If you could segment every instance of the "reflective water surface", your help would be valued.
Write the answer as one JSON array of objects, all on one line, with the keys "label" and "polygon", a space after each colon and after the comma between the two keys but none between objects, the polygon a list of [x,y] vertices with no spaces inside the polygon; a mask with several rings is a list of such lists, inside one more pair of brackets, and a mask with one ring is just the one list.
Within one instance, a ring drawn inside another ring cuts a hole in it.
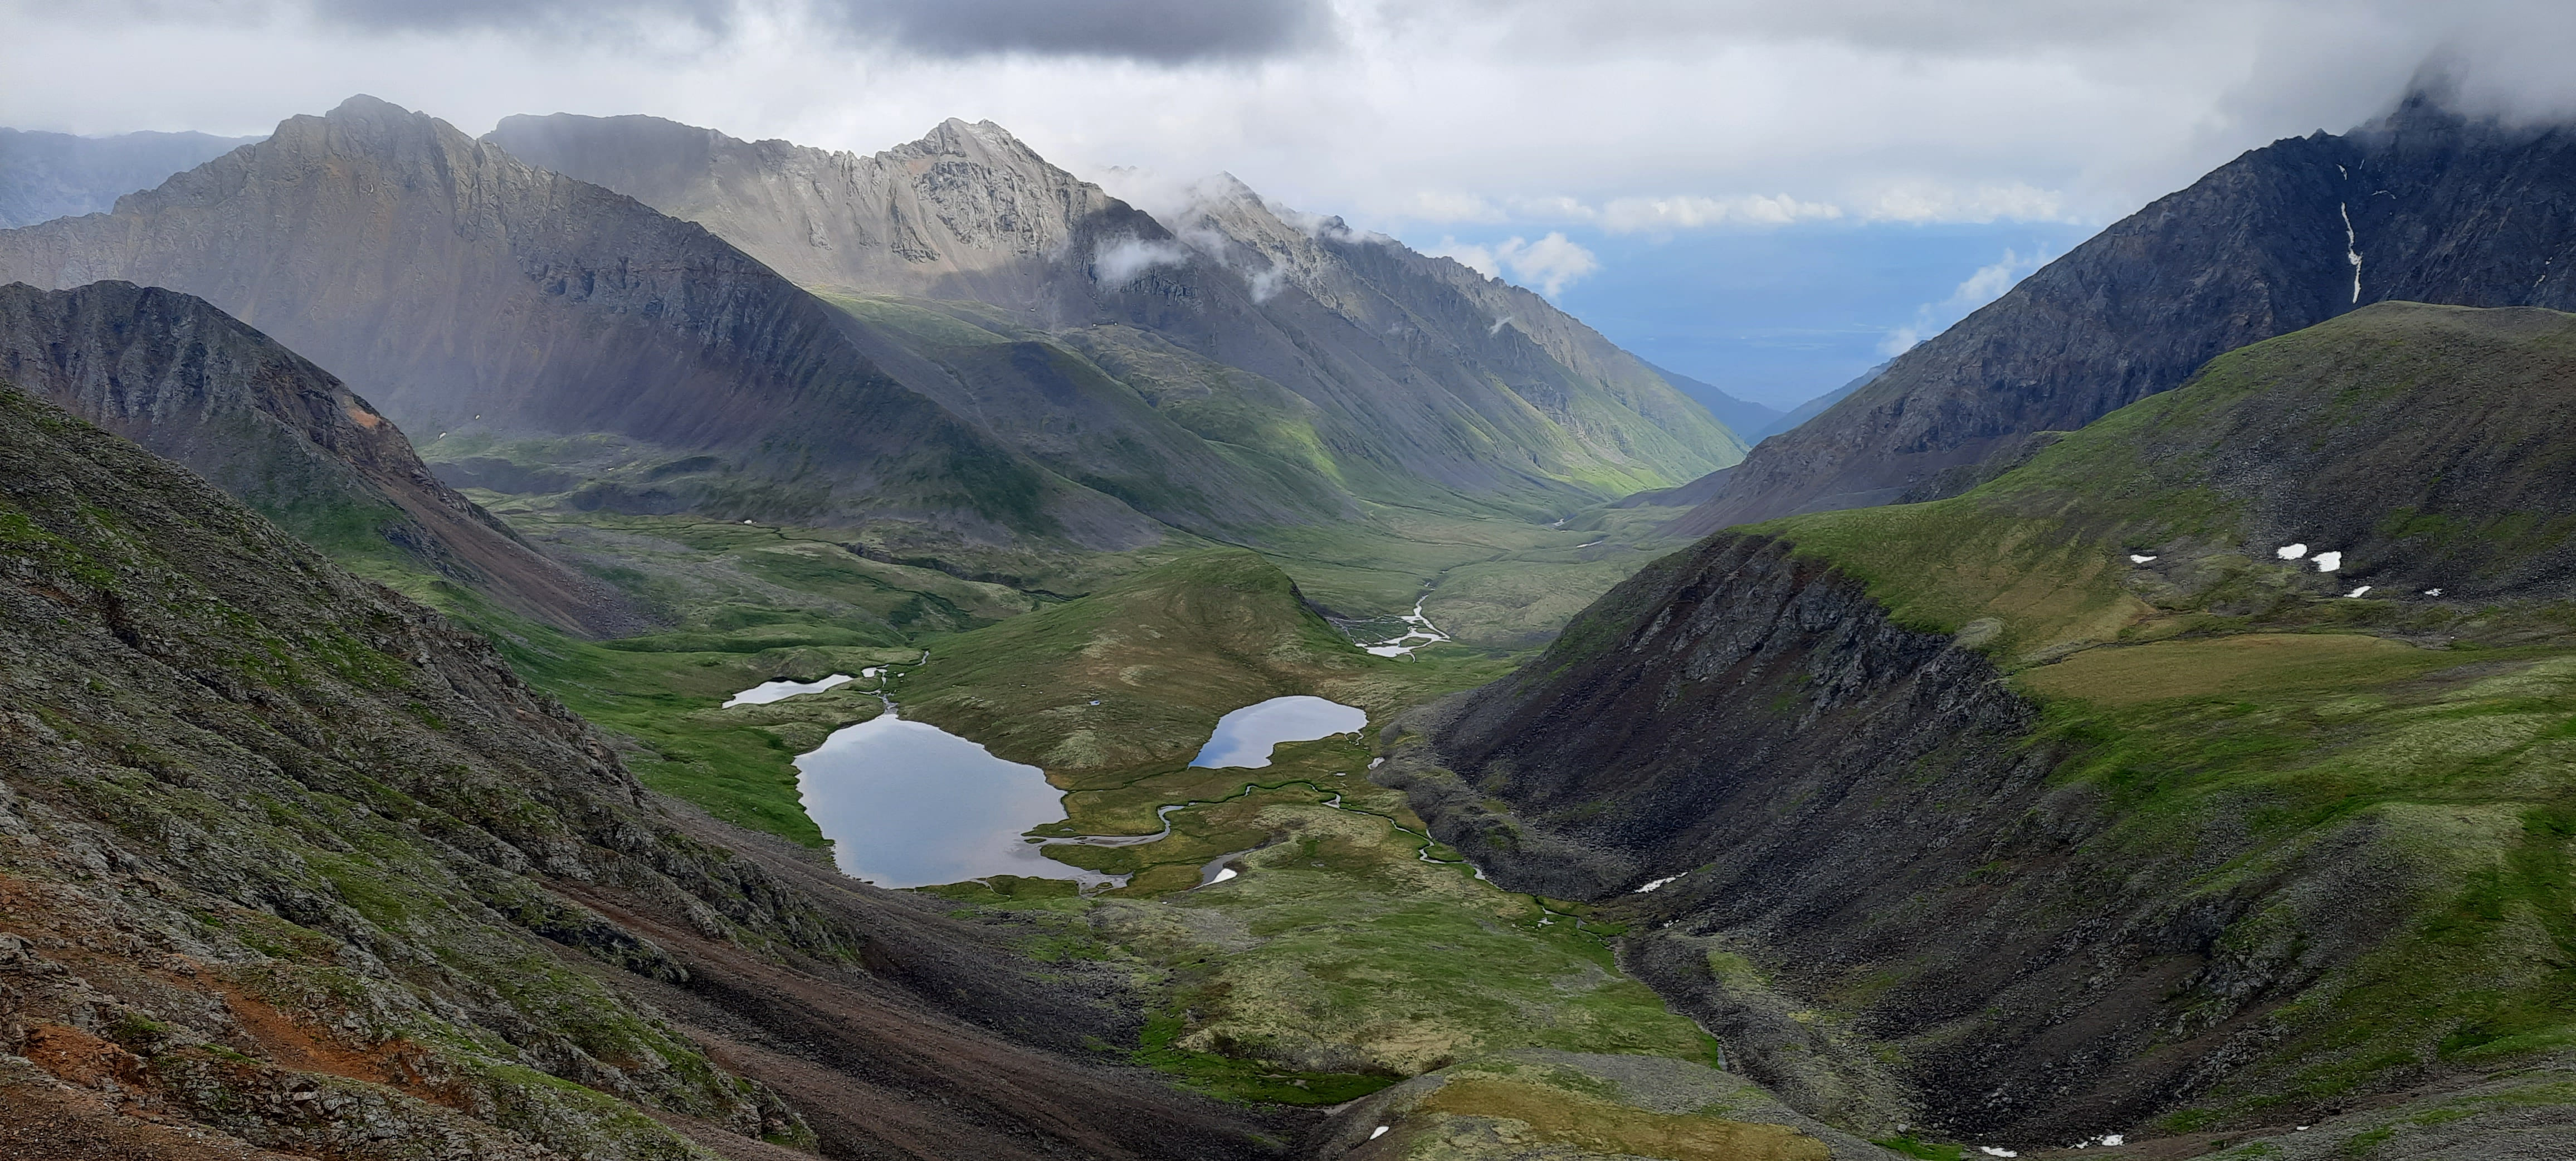
[{"label": "reflective water surface", "polygon": [[999,873],[1101,883],[1105,877],[1044,858],[1021,832],[1063,818],[1062,792],[1048,784],[1039,768],[998,759],[982,746],[926,723],[904,720],[891,710],[875,719],[835,731],[819,749],[796,758],[805,809],[834,846],[836,862],[845,873],[893,888],[952,883]]},{"label": "reflective water surface", "polygon": [[1364,728],[1368,720],[1365,711],[1318,697],[1298,695],[1271,699],[1230,712],[1220,719],[1211,739],[1191,764],[1204,767],[1267,767],[1272,749],[1277,743],[1312,740]]}]

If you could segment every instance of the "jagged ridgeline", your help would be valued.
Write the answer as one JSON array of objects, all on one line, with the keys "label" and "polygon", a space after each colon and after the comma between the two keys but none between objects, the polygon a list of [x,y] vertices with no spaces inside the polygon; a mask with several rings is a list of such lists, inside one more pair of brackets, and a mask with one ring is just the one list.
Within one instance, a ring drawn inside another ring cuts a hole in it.
[{"label": "jagged ridgeline", "polygon": [[[923,139],[869,157],[731,136],[653,118],[555,116],[506,118],[487,140],[531,161],[619,191],[712,230],[800,283],[826,291],[881,336],[936,365],[989,423],[1031,425],[1019,439],[1041,456],[1034,419],[1069,412],[1110,438],[1177,446],[1175,424],[1240,469],[1294,485],[1311,505],[1419,497],[1427,488],[1541,503],[1561,502],[1569,488],[1609,496],[1680,481],[1740,459],[1743,442],[1649,367],[1537,296],[1330,220],[1274,206],[1228,177],[1200,184],[1182,204],[1149,215],[1049,163],[996,124],[948,121]],[[1101,471],[1060,462],[1075,479]]]},{"label": "jagged ridgeline", "polygon": [[2576,131],[2464,117],[2432,95],[2417,92],[2390,115],[2339,136],[2321,132],[2256,148],[2108,228],[1945,332],[1900,356],[1878,378],[1802,426],[1768,440],[1675,529],[1696,536],[1727,526],[1793,514],[1955,494],[1987,475],[1974,465],[2027,454],[2033,433],[2076,429],[2140,398],[2176,387],[2216,355],[2386,300],[2480,306],[2576,307],[2576,283],[2557,272],[2557,259],[2576,261],[2576,209],[2564,195],[2576,182]]},{"label": "jagged ridgeline", "polygon": [[1629,954],[1638,972],[1728,1040],[1748,1069],[1805,1109],[2007,1143],[2065,1142],[2120,1129],[2225,1130],[2241,1141],[2333,1118],[2269,1157],[2387,1146],[2389,1156],[2498,1156],[2568,1128],[2564,1057],[2576,1036],[2576,900],[2569,869],[2576,818],[2576,469],[2576,315],[2384,303],[2217,358],[2189,383],[2068,434],[2021,467],[1952,499],[1792,518],[1721,534],[1655,564],[1604,598],[1529,668],[1411,720],[1391,770],[1441,837],[1471,852],[1506,887],[1621,904],[1654,928]]},{"label": "jagged ridgeline", "polygon": [[[362,96],[120,201],[115,211],[0,232],[0,276],[58,289],[109,276],[186,291],[246,320],[354,384],[457,480],[501,489],[558,483],[571,510],[745,517],[831,526],[903,520],[969,540],[1136,548],[1173,526],[1242,541],[1265,529],[1351,521],[1370,503],[1429,504],[1550,519],[1585,503],[1685,481],[1740,459],[1742,442],[1653,371],[1533,295],[1326,222],[1292,226],[1245,192],[1181,233],[1047,164],[996,127],[948,124],[924,141],[872,158],[733,139],[648,118],[515,120],[481,142],[438,120]],[[554,463],[564,437],[605,437]]]},{"label": "jagged ridgeline", "polygon": [[74,290],[45,292],[19,283],[0,287],[0,379],[43,397],[192,470],[348,566],[370,567],[385,581],[423,572],[459,585],[512,612],[593,637],[638,631],[644,624],[611,589],[542,555],[497,519],[433,477],[400,431],[328,373],[199,299],[172,291],[103,281]]},{"label": "jagged ridgeline", "polygon": [[863,886],[651,799],[592,728],[520,682],[485,641],[347,572],[200,479],[25,392],[0,389],[0,951],[0,1152],[31,1158],[776,1158],[811,1155],[1011,1158],[1072,1155],[1190,1158],[1264,1155],[1287,1130],[1086,1059],[1083,1034],[1133,1042],[1134,1004],[1117,977],[1059,963],[1042,975],[1005,951],[994,932]]}]

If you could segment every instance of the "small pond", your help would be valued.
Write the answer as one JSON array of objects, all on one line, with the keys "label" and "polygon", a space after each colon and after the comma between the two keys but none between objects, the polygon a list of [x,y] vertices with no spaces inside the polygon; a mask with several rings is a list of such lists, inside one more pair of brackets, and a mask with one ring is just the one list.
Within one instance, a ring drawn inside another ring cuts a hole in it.
[{"label": "small pond", "polygon": [[767,704],[801,694],[824,691],[853,680],[850,674],[834,674],[814,682],[800,682],[781,679],[762,683],[735,695],[723,704],[723,708],[731,708],[741,705]]},{"label": "small pond", "polygon": [[1109,879],[1045,858],[1022,832],[1064,818],[1061,791],[1048,784],[1039,768],[998,759],[984,747],[923,722],[903,720],[892,709],[873,720],[834,731],[820,748],[796,759],[805,811],[834,845],[836,862],[845,873],[891,888],[947,884],[999,874],[1104,882]]},{"label": "small pond", "polygon": [[[1024,832],[1063,819],[1062,792],[1048,783],[1040,768],[999,759],[982,746],[927,723],[902,719],[892,706],[878,718],[834,731],[819,748],[795,759],[805,811],[834,846],[836,862],[844,873],[890,888],[938,885],[1003,874],[1078,881],[1087,887],[1124,881],[1047,859]],[[1273,745],[1362,729],[1367,723],[1365,711],[1309,695],[1272,699],[1226,714],[1193,765],[1212,767],[1266,767]],[[1169,830],[1169,815],[1187,804],[1170,804],[1158,810],[1165,830],[1153,835],[1081,840],[1098,845],[1128,845],[1151,841]],[[1220,865],[1228,855],[1207,867],[1203,882],[1228,876]],[[829,687],[816,683],[795,692]]]},{"label": "small pond", "polygon": [[1368,724],[1365,711],[1318,697],[1298,695],[1271,699],[1230,712],[1219,720],[1213,735],[1191,764],[1203,767],[1267,767],[1273,747],[1279,743],[1311,740],[1362,729]]}]

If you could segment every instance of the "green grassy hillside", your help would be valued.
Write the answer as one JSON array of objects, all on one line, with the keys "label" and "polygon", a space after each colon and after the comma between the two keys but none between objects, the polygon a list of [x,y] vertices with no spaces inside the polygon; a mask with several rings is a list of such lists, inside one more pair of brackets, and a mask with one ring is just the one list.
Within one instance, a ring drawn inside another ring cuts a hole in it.
[{"label": "green grassy hillside", "polygon": [[[2171,1129],[2244,1122],[2275,1106],[2313,1111],[2366,1091],[2522,1065],[2576,1049],[2576,908],[2568,874],[2576,827],[2576,605],[2569,604],[2568,539],[2576,514],[2576,315],[2386,304],[2219,358],[2185,387],[2131,406],[2061,440],[2024,466],[1949,501],[1792,518],[1757,527],[1857,580],[1904,625],[1949,634],[1989,655],[2044,712],[2035,742],[2063,753],[2052,782],[2096,794],[2109,824],[2072,856],[2078,866],[2155,888],[2174,909],[2254,894],[2278,900],[2232,924],[2219,945],[2258,959],[2352,938],[2318,931],[2326,916],[2289,898],[2370,865],[2387,927],[2264,1019],[2270,1045],[2165,1121]],[[2320,571],[2318,553],[2341,552],[2339,570]],[[2005,860],[1995,874],[2040,870]],[[2304,541],[2298,560],[2274,551]]]}]

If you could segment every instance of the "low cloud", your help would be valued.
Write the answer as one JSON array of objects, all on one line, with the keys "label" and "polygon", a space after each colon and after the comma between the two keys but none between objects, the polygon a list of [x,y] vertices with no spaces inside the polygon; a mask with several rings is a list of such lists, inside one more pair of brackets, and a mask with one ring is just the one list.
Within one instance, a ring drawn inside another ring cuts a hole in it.
[{"label": "low cloud", "polygon": [[1868,220],[1919,223],[1943,222],[2046,221],[2068,220],[2064,196],[2057,191],[2042,189],[2024,183],[1990,184],[1963,187],[1945,184],[1910,182],[1890,186],[1873,197],[1860,215]]},{"label": "low cloud", "polygon": [[1129,235],[1105,241],[1096,246],[1092,262],[1093,278],[1100,284],[1114,288],[1126,286],[1150,269],[1158,266],[1187,264],[1193,251],[1178,242],[1163,240],[1145,240]]},{"label": "low cloud", "polygon": [[1804,223],[1849,220],[1919,224],[1947,222],[2068,221],[2063,194],[2022,183],[1963,186],[1929,182],[1906,182],[1886,186],[1848,204],[1787,194],[1624,196],[1596,206],[1574,197],[1561,195],[1511,198],[1501,202],[1464,193],[1417,193],[1409,216],[1436,223],[1580,223],[1620,234],[1662,234],[1714,228],[1768,229]]},{"label": "low cloud", "polygon": [[2008,247],[1997,262],[1979,268],[1956,286],[1952,294],[1941,302],[1922,304],[1910,324],[1891,329],[1879,345],[1880,352],[1891,357],[1902,353],[2008,292],[2013,286],[2050,260],[2048,255],[2036,252],[2026,257]]},{"label": "low cloud", "polygon": [[1721,198],[1694,196],[1616,199],[1604,206],[1599,217],[1604,227],[1614,232],[1666,231],[1728,225],[1780,226],[1805,221],[1840,219],[1845,211],[1830,203],[1803,201],[1785,194],[1773,196],[1749,195]]},{"label": "low cloud", "polygon": [[1435,256],[1449,257],[1490,277],[1505,278],[1554,298],[1567,286],[1601,269],[1593,252],[1568,239],[1562,232],[1551,232],[1534,242],[1518,236],[1490,246],[1464,243],[1448,238],[1423,252]]}]

